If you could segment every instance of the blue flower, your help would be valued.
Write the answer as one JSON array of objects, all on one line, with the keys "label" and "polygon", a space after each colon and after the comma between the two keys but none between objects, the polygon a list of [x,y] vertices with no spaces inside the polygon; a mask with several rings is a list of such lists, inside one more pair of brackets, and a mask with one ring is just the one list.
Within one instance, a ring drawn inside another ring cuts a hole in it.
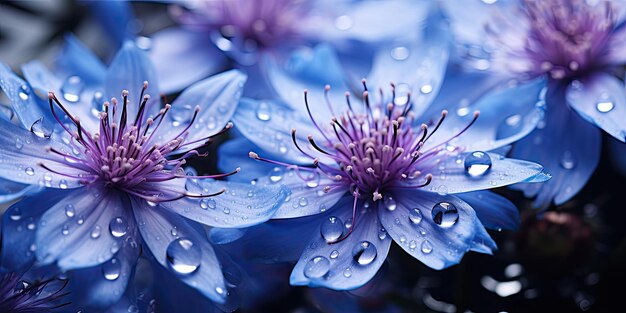
[{"label": "blue flower", "polygon": [[[149,36],[149,52],[157,67],[158,75],[166,92],[175,91],[228,65],[231,60],[248,73],[253,84],[248,84],[245,88],[254,88],[255,92],[267,94],[265,79],[266,59],[284,60],[284,55],[300,48],[321,42],[331,43],[342,48],[349,62],[357,62],[369,53],[368,45],[377,42],[385,42],[418,31],[432,3],[401,0],[387,1],[331,1],[267,0],[263,1],[249,0],[218,0],[191,3],[177,2],[170,6],[171,15],[178,25],[158,32]],[[115,14],[120,14],[119,4],[97,4],[109,6]],[[126,23],[119,23],[117,27],[125,27]]]},{"label": "blue flower", "polygon": [[219,262],[211,245],[207,242],[201,225],[225,227],[247,227],[269,219],[286,193],[283,187],[260,187],[214,180],[234,173],[211,175],[188,174],[183,168],[187,158],[206,156],[194,150],[209,144],[212,138],[232,127],[230,121],[247,77],[235,69],[204,80],[185,90],[173,103],[158,107],[157,90],[153,67],[144,52],[130,43],[125,44],[107,69],[76,40],[70,38],[66,52],[60,61],[64,66],[53,74],[36,61],[21,67],[28,83],[17,76],[6,66],[0,64],[0,86],[10,100],[20,125],[16,125],[7,119],[0,119],[1,171],[4,185],[17,184],[44,188],[41,192],[24,198],[10,207],[4,216],[2,250],[2,266],[11,269],[25,268],[34,262],[38,265],[54,264],[64,271],[82,271],[80,277],[99,304],[106,305],[117,301],[123,294],[142,247],[155,261],[178,279],[214,301],[225,302],[227,293]]},{"label": "blue flower", "polygon": [[[521,185],[517,188],[524,190],[527,196],[535,198],[534,206],[546,209],[553,201],[557,206],[570,199],[585,185],[599,161],[601,140],[601,129],[624,143],[626,139],[626,96],[624,92],[623,67],[626,62],[623,54],[626,32],[623,3],[616,1],[591,2],[582,0],[568,1],[561,0],[539,1],[522,0],[518,1],[493,1],[490,5],[476,0],[461,8],[456,3],[444,1],[446,12],[450,17],[463,62],[475,70],[486,71],[504,81],[514,80],[520,83],[509,92],[523,96],[525,86],[537,79],[543,79],[546,87],[544,104],[546,110],[544,119],[537,125],[537,130],[515,145],[511,156],[535,161],[544,165],[555,176],[550,182],[540,185]],[[531,101],[517,108],[521,112],[534,105],[536,101]],[[510,115],[509,124],[514,127],[517,119],[515,113]],[[478,23],[473,16],[482,17]],[[484,90],[493,86],[488,84]]]}]

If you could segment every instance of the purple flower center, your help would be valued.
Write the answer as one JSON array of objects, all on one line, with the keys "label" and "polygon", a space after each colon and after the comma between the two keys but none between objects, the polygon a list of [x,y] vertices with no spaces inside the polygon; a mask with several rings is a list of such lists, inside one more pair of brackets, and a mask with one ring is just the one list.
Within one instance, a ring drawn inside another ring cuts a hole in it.
[{"label": "purple flower center", "polygon": [[525,0],[523,11],[528,19],[529,27],[525,44],[521,49],[511,49],[511,55],[516,56],[525,55],[531,63],[529,73],[536,75],[549,74],[552,79],[576,78],[602,65],[602,60],[616,23],[612,8],[609,2],[604,2],[593,6],[582,0]]},{"label": "purple flower center", "polygon": [[[153,117],[146,117],[146,108],[150,95],[143,95],[149,83],[144,82],[140,98],[140,106],[136,115],[131,118],[128,113],[128,91],[122,91],[123,100],[121,106],[115,98],[103,103],[104,111],[100,113],[99,131],[92,133],[82,127],[79,118],[72,115],[51,91],[49,94],[50,108],[57,121],[72,138],[70,142],[72,147],[84,152],[80,157],[70,155],[49,147],[48,152],[62,156],[65,164],[89,174],[74,175],[70,173],[58,173],[44,164],[39,165],[50,171],[69,177],[80,179],[83,184],[100,182],[108,187],[112,187],[154,202],[170,201],[185,197],[205,197],[217,195],[193,195],[183,191],[167,190],[168,195],[174,192],[173,196],[163,198],[163,193],[155,184],[182,178],[215,178],[227,176],[236,173],[239,169],[231,173],[208,176],[187,176],[182,168],[188,156],[207,156],[192,149],[176,159],[168,159],[167,156],[174,154],[180,149],[203,142],[205,146],[211,143],[211,138],[224,132],[233,127],[230,122],[222,131],[217,134],[189,142],[184,141],[201,108],[197,107],[188,125],[176,134],[168,135],[169,139],[161,139],[160,128],[165,116],[172,106],[168,104]],[[57,104],[69,118],[75,127],[75,132],[62,122],[54,109],[53,102]]]}]

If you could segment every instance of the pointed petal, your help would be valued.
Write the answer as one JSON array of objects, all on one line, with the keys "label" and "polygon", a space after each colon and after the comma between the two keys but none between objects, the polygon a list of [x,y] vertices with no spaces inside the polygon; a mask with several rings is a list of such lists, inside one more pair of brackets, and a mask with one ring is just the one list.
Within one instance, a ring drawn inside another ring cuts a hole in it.
[{"label": "pointed petal", "polygon": [[213,46],[205,32],[198,32],[191,30],[176,28],[170,28],[159,31],[151,36],[151,46],[149,52],[150,58],[154,62],[162,91],[168,93],[179,91],[197,81],[219,71],[219,70],[225,66],[226,60],[223,54]]},{"label": "pointed petal", "polygon": [[[131,200],[134,212],[143,240],[158,263],[167,268],[181,280],[207,297],[217,302],[224,302],[226,297],[226,288],[220,266],[213,249],[206,239],[204,235],[197,231],[194,226],[181,217],[160,206],[154,207],[149,206],[144,200],[133,198]],[[171,267],[167,257],[167,251],[170,244],[175,244],[178,239],[187,239],[193,246],[197,246],[201,254],[200,260],[193,260],[198,266],[194,271],[188,274],[178,273]]]},{"label": "pointed petal", "polygon": [[[336,243],[328,244],[320,232],[314,234],[312,239],[306,247],[291,274],[290,284],[297,286],[324,287],[336,290],[350,290],[363,286],[375,275],[385,260],[391,243],[390,236],[379,236],[381,225],[377,217],[376,210],[368,210],[364,213],[358,213],[356,217],[356,225],[352,233],[345,239]],[[349,220],[352,215],[353,198],[348,195],[336,204],[336,209],[327,215],[328,219],[332,216],[336,217],[343,221]],[[360,249],[367,249],[361,254]]]},{"label": "pointed petal", "polygon": [[240,227],[249,227],[266,221],[271,218],[274,213],[288,195],[289,191],[286,187],[280,185],[260,187],[247,183],[220,181],[206,179],[196,182],[187,182],[187,188],[191,194],[214,194],[225,188],[226,191],[220,195],[208,198],[192,198],[186,197],[176,201],[164,202],[162,206],[187,218],[206,225],[225,228]]},{"label": "pointed petal", "polygon": [[78,38],[71,34],[67,34],[65,37],[65,44],[62,51],[59,56],[57,62],[57,69],[68,75],[78,75],[87,85],[94,86],[103,86],[106,72],[106,67],[94,53],[81,42]]},{"label": "pointed petal", "polygon": [[580,114],[583,118],[599,127],[617,139],[623,142],[626,141],[626,94],[624,83],[619,79],[607,73],[598,73],[584,80],[572,82],[567,91],[567,100],[570,106]]},{"label": "pointed petal", "polygon": [[471,206],[475,211],[480,221],[486,228],[499,230],[503,229],[510,230],[516,230],[520,224],[520,216],[517,207],[510,201],[506,198],[499,195],[493,192],[487,191],[476,191],[473,192],[457,194],[456,196]]},{"label": "pointed petal", "polygon": [[120,218],[125,225],[126,231],[135,227],[134,221],[128,211],[128,204],[123,195],[114,190],[95,185],[91,185],[84,188],[74,189],[64,198],[51,207],[42,215],[36,237],[38,261],[44,264],[55,262],[62,270],[68,270],[95,266],[111,259],[120,248],[123,240],[122,236],[114,236],[108,228],[115,218]]},{"label": "pointed petal", "polygon": [[575,112],[566,105],[562,94],[556,94],[548,99],[546,117],[539,128],[522,140],[516,143],[512,151],[512,157],[533,161],[541,163],[552,176],[548,182],[541,184],[524,184],[514,185],[512,188],[524,190],[526,197],[535,197],[534,206],[538,208],[547,208],[553,200],[558,206],[573,197],[586,183],[591,176],[599,161],[601,145],[601,134],[598,128],[584,120]]},{"label": "pointed petal", "polygon": [[[400,247],[426,265],[434,269],[442,269],[458,263],[466,252],[472,249],[485,253],[489,253],[497,247],[478,219],[473,209],[466,203],[454,196],[447,196],[415,190],[395,190],[393,196],[397,202],[397,207],[392,211],[384,209],[379,210],[380,221],[388,233]],[[443,202],[449,204],[449,208],[456,208],[459,219],[454,222],[455,213],[450,214],[451,220],[447,222],[448,228],[443,227],[435,222],[432,208]],[[414,213],[416,208],[421,213]]]},{"label": "pointed petal", "polygon": [[131,32],[136,22],[132,12],[133,12],[131,4],[124,1],[89,1],[89,8],[92,13],[92,16],[99,21],[104,31],[103,33],[109,37],[108,39],[112,41],[115,47],[118,47],[123,44],[124,40],[131,38],[134,34]]}]

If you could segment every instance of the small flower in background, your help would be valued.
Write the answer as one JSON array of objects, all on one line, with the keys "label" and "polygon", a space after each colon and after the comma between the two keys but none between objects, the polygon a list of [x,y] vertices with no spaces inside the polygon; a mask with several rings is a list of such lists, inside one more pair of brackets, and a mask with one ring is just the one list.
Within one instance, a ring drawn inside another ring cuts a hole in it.
[{"label": "small flower in background", "polygon": [[21,275],[14,272],[7,272],[0,275],[0,311],[5,312],[16,313],[59,312],[70,303],[67,302],[67,293],[64,289],[67,283],[56,279],[40,280],[42,279],[26,280],[25,275]]},{"label": "small flower in background", "polygon": [[[473,1],[462,7],[451,1],[442,1],[458,43],[462,62],[475,70],[486,71],[504,80],[514,79],[520,83],[510,92],[522,96],[527,82],[536,83],[535,78],[543,78],[547,87],[545,99],[546,114],[536,130],[515,145],[511,156],[538,162],[547,168],[555,178],[543,185],[520,185],[515,187],[524,190],[527,197],[535,197],[534,207],[547,208],[553,201],[557,206],[570,199],[584,186],[598,164],[601,138],[599,128],[621,141],[626,140],[626,97],[624,92],[623,67],[626,61],[623,56],[626,32],[624,26],[623,3],[619,1],[567,1],[557,0],[543,1],[522,0],[518,1]],[[511,127],[517,127],[518,118],[514,113],[509,120]],[[478,22],[469,16],[480,16]],[[521,113],[527,106],[518,107]],[[486,90],[472,85],[470,88]]]},{"label": "small flower in background", "polygon": [[[28,82],[22,80],[4,65],[0,65],[0,85],[9,99],[20,126],[1,118],[2,144],[2,178],[27,186],[33,185],[43,188],[41,192],[24,198],[7,209],[3,221],[3,249],[2,266],[9,269],[19,269],[34,263],[38,265],[55,264],[62,271],[85,271],[80,276],[93,294],[91,305],[105,307],[117,301],[123,294],[138,258],[141,247],[150,252],[155,261],[178,279],[212,300],[221,303],[230,300],[219,262],[200,225],[227,227],[251,226],[269,219],[287,193],[283,187],[262,187],[212,180],[236,173],[209,175],[188,174],[183,168],[188,158],[207,156],[195,150],[211,144],[211,139],[233,127],[229,122],[246,79],[245,75],[235,70],[211,77],[188,88],[171,104],[157,109],[158,100],[149,96],[157,94],[153,67],[146,55],[133,44],[126,42],[106,71],[99,60],[74,39],[69,36],[67,49],[60,59],[61,68],[54,74],[35,61],[21,67]],[[201,186],[192,191],[189,184]]]}]

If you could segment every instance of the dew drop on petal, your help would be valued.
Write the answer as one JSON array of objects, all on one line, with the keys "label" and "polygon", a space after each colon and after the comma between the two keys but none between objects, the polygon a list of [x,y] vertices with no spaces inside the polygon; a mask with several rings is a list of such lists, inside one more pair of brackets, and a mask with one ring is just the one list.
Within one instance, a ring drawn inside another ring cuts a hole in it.
[{"label": "dew drop on petal", "polygon": [[123,236],[127,233],[129,227],[127,221],[121,217],[116,217],[111,220],[109,224],[109,229],[113,237],[119,238]]},{"label": "dew drop on petal", "polygon": [[25,169],[25,173],[30,176],[33,176],[35,173],[34,169],[32,167],[28,167]]},{"label": "dew drop on petal", "polygon": [[346,278],[350,278],[352,276],[352,272],[351,268],[346,268],[343,272],[343,276]]},{"label": "dew drop on petal", "polygon": [[69,218],[71,218],[75,216],[75,209],[73,205],[71,204],[67,204],[65,207],[65,215]]},{"label": "dew drop on petal", "polygon": [[342,235],[344,226],[341,220],[337,217],[332,216],[328,218],[323,221],[320,228],[320,232],[323,238],[328,242],[334,242],[339,239]]},{"label": "dew drop on petal", "polygon": [[92,230],[90,234],[90,236],[92,239],[96,239],[100,237],[101,233],[101,227],[98,225],[96,225]]},{"label": "dew drop on petal", "polygon": [[410,210],[409,215],[409,219],[412,224],[418,224],[422,221],[423,217],[423,216],[420,209],[418,208],[414,208]]},{"label": "dew drop on petal", "polygon": [[603,113],[607,113],[611,111],[612,111],[615,106],[614,101],[613,102],[609,96],[602,96],[596,103],[596,108],[599,112]]},{"label": "dew drop on petal", "polygon": [[106,279],[110,281],[114,281],[114,280],[118,279],[121,273],[121,264],[116,258],[112,258],[112,259],[102,265],[102,271],[105,278]]},{"label": "dew drop on petal", "polygon": [[20,208],[18,207],[14,207],[11,211],[9,216],[11,220],[16,221],[20,220],[22,216],[22,213]]},{"label": "dew drop on petal", "polygon": [[433,251],[433,247],[430,241],[426,240],[422,242],[421,247],[421,251],[425,254],[429,254]]},{"label": "dew drop on petal", "polygon": [[397,204],[394,198],[390,196],[388,196],[383,200],[385,208],[390,211],[394,211],[397,207]]},{"label": "dew drop on petal", "polygon": [[260,102],[257,107],[256,112],[256,116],[259,120],[264,121],[269,121],[271,118],[271,109],[267,102]]},{"label": "dew drop on petal", "polygon": [[217,205],[214,199],[209,198],[205,198],[200,201],[200,207],[203,209],[215,209]]},{"label": "dew drop on petal", "polygon": [[320,278],[324,276],[329,272],[330,268],[330,261],[326,258],[322,256],[317,256],[310,259],[306,264],[304,270],[304,275],[309,278]]},{"label": "dew drop on petal", "polygon": [[59,188],[62,189],[66,189],[68,188],[68,184],[66,180],[62,179],[61,179],[58,184]]},{"label": "dew drop on petal", "polygon": [[284,170],[282,168],[278,167],[274,167],[270,172],[270,173],[269,177],[270,181],[275,183],[280,181],[281,180],[282,180],[284,174]]},{"label": "dew drop on petal", "polygon": [[470,154],[466,157],[464,161],[464,165],[466,173],[470,176],[475,177],[481,176],[488,172],[492,165],[491,157],[487,153],[480,151],[475,151]]},{"label": "dew drop on petal", "polygon": [[339,252],[337,250],[333,250],[332,252],[331,250],[330,257],[331,259],[335,259],[339,256]]},{"label": "dew drop on petal", "polygon": [[335,21],[335,27],[340,30],[346,30],[350,29],[353,25],[353,21],[352,20],[349,16],[345,15],[340,15]]},{"label": "dew drop on petal", "polygon": [[50,138],[51,136],[51,132],[44,127],[43,124],[42,119],[40,118],[33,123],[30,128],[30,131],[37,136],[41,138]]},{"label": "dew drop on petal", "polygon": [[385,240],[383,239],[387,238],[387,232],[385,228],[381,227],[378,231],[378,238],[381,240]]},{"label": "dew drop on petal", "polygon": [[63,235],[67,235],[71,232],[69,230],[69,225],[64,225],[62,229],[62,233]]},{"label": "dew drop on petal", "polygon": [[29,96],[31,92],[27,85],[21,85],[18,92],[18,95],[21,100],[25,101],[29,99]]},{"label": "dew drop on petal", "polygon": [[410,53],[410,51],[407,47],[403,46],[397,46],[391,49],[391,56],[394,60],[401,61],[405,60],[409,57]]},{"label": "dew drop on petal", "polygon": [[188,274],[192,273],[198,269],[201,263],[202,253],[201,249],[188,238],[178,238],[169,244],[166,251],[166,258],[169,265],[175,272],[182,274]]},{"label": "dew drop on petal", "polygon": [[459,213],[457,208],[453,204],[446,202],[439,202],[433,207],[432,212],[432,218],[435,223],[441,227],[447,228],[452,226],[458,221],[459,217]]},{"label": "dew drop on petal", "polygon": [[78,76],[73,75],[66,78],[61,87],[61,91],[64,99],[70,102],[77,102],[80,100],[80,96],[85,86],[85,84],[82,79]]},{"label": "dew drop on petal", "polygon": [[310,172],[306,177],[306,183],[307,187],[311,188],[315,188],[319,186],[320,178],[320,177],[319,173],[315,172]]},{"label": "dew drop on petal", "polygon": [[354,261],[361,265],[367,265],[373,262],[377,255],[377,249],[373,244],[368,241],[363,241],[353,247],[352,253]]},{"label": "dew drop on petal", "polygon": [[575,160],[571,152],[572,151],[565,151],[561,157],[560,162],[561,167],[565,169],[570,170],[574,168],[576,164]]},{"label": "dew drop on petal", "polygon": [[304,206],[308,205],[308,199],[305,197],[300,197],[298,201],[298,204],[302,207],[306,207]]}]

